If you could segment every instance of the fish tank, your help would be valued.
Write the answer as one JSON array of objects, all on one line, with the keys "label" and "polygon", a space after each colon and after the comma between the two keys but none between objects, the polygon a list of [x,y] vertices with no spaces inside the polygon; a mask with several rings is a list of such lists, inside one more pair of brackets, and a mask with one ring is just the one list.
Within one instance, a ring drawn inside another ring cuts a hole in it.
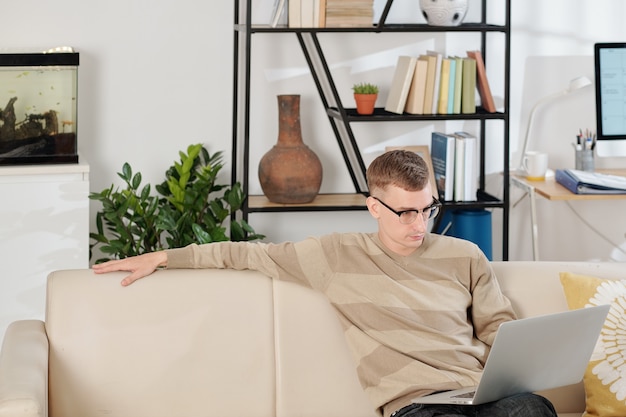
[{"label": "fish tank", "polygon": [[39,164],[55,164],[78,163],[77,140],[77,74],[80,55],[68,46],[44,51],[24,51],[10,52],[0,50],[0,165]]}]

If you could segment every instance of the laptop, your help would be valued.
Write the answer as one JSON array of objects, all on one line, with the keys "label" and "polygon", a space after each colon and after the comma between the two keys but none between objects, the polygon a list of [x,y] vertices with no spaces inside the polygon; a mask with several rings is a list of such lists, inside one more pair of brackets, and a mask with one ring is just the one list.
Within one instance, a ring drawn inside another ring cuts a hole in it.
[{"label": "laptop", "polygon": [[602,305],[553,314],[521,319],[503,323],[497,333],[487,360],[478,386],[437,393],[414,399],[413,402],[419,404],[440,404],[477,405],[494,401],[517,394],[539,391],[577,383],[581,381],[611,305]]}]

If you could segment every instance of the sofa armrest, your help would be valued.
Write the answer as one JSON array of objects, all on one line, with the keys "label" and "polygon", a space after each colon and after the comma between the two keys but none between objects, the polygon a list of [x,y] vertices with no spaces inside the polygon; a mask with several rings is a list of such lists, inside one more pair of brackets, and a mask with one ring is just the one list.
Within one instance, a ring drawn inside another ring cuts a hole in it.
[{"label": "sofa armrest", "polygon": [[14,322],[7,328],[0,354],[0,417],[29,417],[33,416],[44,417],[48,415],[47,393],[48,389],[48,341],[43,321],[36,320],[22,320]]}]

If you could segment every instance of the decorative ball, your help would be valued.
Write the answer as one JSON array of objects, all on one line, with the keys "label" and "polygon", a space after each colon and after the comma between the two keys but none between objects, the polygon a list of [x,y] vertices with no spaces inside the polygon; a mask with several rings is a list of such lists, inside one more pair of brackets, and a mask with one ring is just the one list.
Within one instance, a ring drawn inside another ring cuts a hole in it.
[{"label": "decorative ball", "polygon": [[436,26],[457,26],[462,23],[468,8],[468,0],[420,0],[420,8],[424,17],[429,25]]}]

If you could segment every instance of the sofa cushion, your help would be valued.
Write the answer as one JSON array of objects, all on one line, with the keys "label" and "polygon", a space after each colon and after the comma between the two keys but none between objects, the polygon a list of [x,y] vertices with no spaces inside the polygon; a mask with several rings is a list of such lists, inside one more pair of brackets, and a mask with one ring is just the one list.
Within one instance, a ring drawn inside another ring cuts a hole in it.
[{"label": "sofa cushion", "polygon": [[586,394],[586,411],[584,416],[626,416],[626,373],[624,369],[626,356],[626,316],[624,312],[626,308],[626,281],[610,280],[567,272],[562,272],[560,276],[570,310],[604,304],[611,304],[611,309],[605,323],[584,377],[584,383]]},{"label": "sofa cushion", "polygon": [[[96,275],[90,270],[56,271],[49,276],[45,330],[49,343],[49,415],[68,417],[168,417],[174,416],[273,417],[295,416],[304,417],[375,417],[376,413],[359,383],[355,365],[336,314],[327,299],[320,293],[292,283],[276,281],[258,272],[210,269],[184,270],[159,270],[149,279],[141,280],[128,287],[121,287],[120,281],[127,273]],[[0,416],[6,391],[0,377]]]},{"label": "sofa cushion", "polygon": [[46,330],[49,341],[49,416],[82,417],[106,416],[111,417],[154,417],[216,415],[227,417],[253,416],[258,417],[275,415],[275,369],[273,291],[271,279],[259,275],[231,273],[210,274],[205,271],[187,271],[182,277],[169,271],[160,271],[148,280],[142,280],[128,287],[118,284],[125,273],[97,276],[88,270],[56,271],[48,277],[47,293]]}]

